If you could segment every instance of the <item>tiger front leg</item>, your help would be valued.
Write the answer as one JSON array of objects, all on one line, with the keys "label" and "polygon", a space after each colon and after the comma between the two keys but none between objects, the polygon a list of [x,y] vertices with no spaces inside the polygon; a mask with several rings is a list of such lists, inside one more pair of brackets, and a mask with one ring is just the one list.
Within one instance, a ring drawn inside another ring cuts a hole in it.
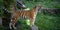
[{"label": "tiger front leg", "polygon": [[34,26],[34,24],[35,20],[31,19],[30,20],[30,27]]},{"label": "tiger front leg", "polygon": [[30,24],[31,30],[38,30],[38,28],[35,24],[34,26],[35,18],[34,20],[30,20]]}]

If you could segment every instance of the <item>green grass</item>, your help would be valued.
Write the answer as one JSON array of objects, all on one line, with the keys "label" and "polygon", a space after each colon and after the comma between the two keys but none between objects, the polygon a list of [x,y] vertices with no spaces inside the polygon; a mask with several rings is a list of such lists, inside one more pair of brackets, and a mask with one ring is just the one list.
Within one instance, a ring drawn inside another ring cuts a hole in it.
[{"label": "green grass", "polygon": [[[38,12],[36,19],[35,25],[39,27],[37,28],[40,30],[60,30],[59,27],[60,29],[60,17],[59,16],[46,14],[46,15],[39,13]],[[27,19],[20,19],[19,22],[19,26],[16,28],[19,28],[21,30],[32,30],[29,28],[31,27],[27,25],[25,20]],[[1,28],[2,26],[0,28],[1,29],[2,29],[4,28]]]},{"label": "green grass", "polygon": [[46,14],[48,15],[38,14],[36,20],[36,24],[39,28],[39,30],[57,30],[59,26],[60,29],[60,27],[59,24],[60,26],[59,20],[60,22],[60,17],[52,16],[54,15],[50,15]]},{"label": "green grass", "polygon": [[[49,14],[45,15],[38,13],[38,16],[37,14],[35,25],[39,27],[37,28],[40,30],[60,30],[59,27],[60,29],[60,17],[55,16],[51,15],[47,15]],[[30,30],[30,26],[27,25],[25,21],[27,19],[20,19],[19,22],[19,26],[18,26],[20,30]],[[0,27],[0,29],[4,29],[2,28]]]}]

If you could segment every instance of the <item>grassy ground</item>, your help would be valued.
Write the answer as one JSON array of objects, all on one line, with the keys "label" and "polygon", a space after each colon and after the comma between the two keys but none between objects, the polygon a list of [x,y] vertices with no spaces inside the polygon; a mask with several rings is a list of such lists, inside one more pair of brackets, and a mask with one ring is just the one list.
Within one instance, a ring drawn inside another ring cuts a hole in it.
[{"label": "grassy ground", "polygon": [[[60,30],[60,17],[55,15],[45,14],[46,15],[39,13],[38,12],[38,16],[37,14],[35,25],[39,27],[37,28],[40,30]],[[23,30],[31,30],[30,27],[31,26],[28,26],[24,20],[26,19],[21,19],[20,18],[19,23],[18,29]],[[1,26],[0,25],[0,29],[3,30],[5,28]]]},{"label": "grassy ground", "polygon": [[36,20],[36,24],[39,28],[39,30],[60,30],[60,25],[59,20],[60,22],[60,17],[58,17],[55,15],[48,15],[38,14]]}]

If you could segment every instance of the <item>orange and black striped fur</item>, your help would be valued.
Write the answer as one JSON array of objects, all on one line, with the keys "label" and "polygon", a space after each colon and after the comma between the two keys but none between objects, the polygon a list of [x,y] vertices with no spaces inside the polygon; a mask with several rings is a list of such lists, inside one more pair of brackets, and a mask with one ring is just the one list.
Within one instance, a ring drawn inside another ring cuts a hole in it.
[{"label": "orange and black striped fur", "polygon": [[[27,10],[18,10],[12,13],[11,22],[10,20],[9,26],[11,30],[13,26],[14,29],[16,29],[15,24],[18,20],[16,19],[23,17],[24,18],[28,18],[30,21],[30,26],[34,25],[35,20],[38,10],[41,9],[41,6],[36,6],[30,10],[25,11]],[[12,26],[12,27],[11,28],[11,26]]]}]

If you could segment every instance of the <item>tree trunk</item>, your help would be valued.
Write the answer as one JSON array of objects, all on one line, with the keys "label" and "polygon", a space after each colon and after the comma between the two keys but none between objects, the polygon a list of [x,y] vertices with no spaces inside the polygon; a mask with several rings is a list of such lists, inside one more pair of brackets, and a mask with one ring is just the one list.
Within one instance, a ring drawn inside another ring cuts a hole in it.
[{"label": "tree trunk", "polygon": [[[15,8],[16,7],[16,0],[3,0],[3,3],[4,3],[4,8],[6,8],[3,10],[4,11],[4,14],[2,18],[2,24],[3,26],[8,28],[9,27],[10,18],[11,18],[11,13],[8,12],[5,9],[7,9],[8,11],[14,11],[14,10],[17,10]],[[7,13],[6,12],[7,12]]]}]

